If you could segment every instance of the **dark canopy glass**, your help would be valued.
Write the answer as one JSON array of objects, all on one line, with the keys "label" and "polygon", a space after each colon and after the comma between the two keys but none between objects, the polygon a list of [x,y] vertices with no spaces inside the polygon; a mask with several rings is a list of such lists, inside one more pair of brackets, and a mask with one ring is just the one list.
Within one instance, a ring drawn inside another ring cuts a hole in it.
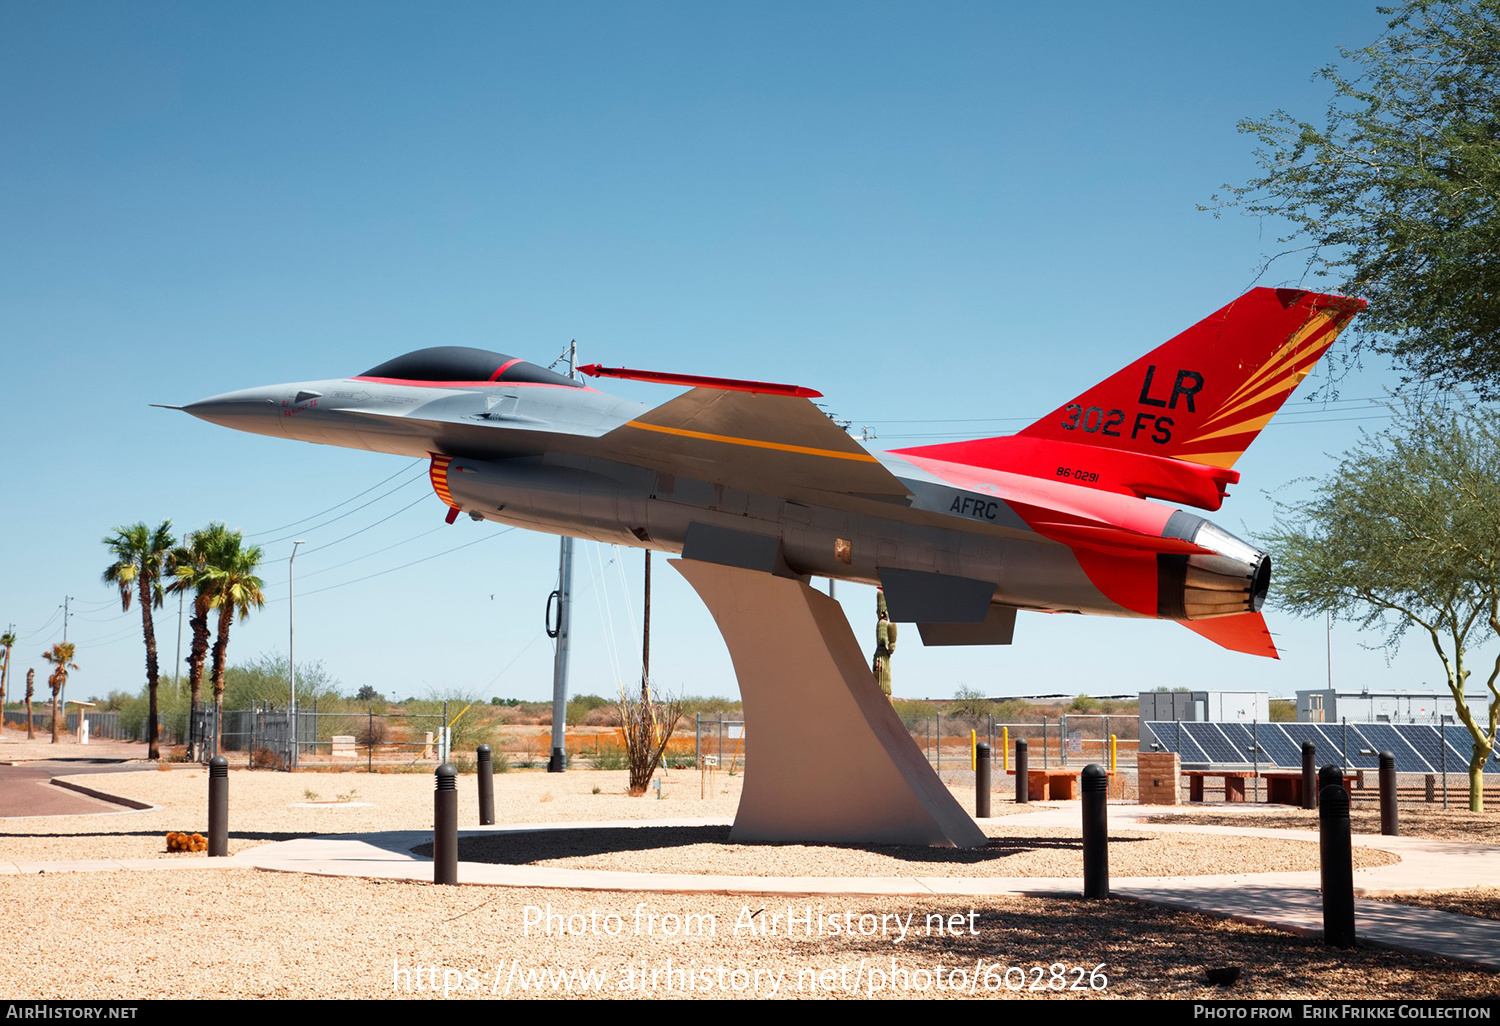
[{"label": "dark canopy glass", "polygon": [[565,376],[505,354],[473,348],[452,346],[427,348],[409,353],[383,363],[365,372],[364,377],[392,378],[415,381],[510,382],[523,382],[581,387],[578,383]]}]

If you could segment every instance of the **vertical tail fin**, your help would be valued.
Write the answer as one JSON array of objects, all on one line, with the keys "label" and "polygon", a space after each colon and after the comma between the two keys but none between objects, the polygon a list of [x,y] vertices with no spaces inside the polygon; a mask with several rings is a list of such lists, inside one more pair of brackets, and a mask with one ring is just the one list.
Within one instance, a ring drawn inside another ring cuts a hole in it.
[{"label": "vertical tail fin", "polygon": [[1217,510],[1226,486],[1239,478],[1231,468],[1353,317],[1366,307],[1364,300],[1285,289],[1255,288],[1013,436],[896,450],[898,454],[1048,477],[1055,475],[1087,487],[1180,501]]},{"label": "vertical tail fin", "polygon": [[1226,469],[1233,465],[1353,317],[1366,306],[1363,300],[1285,289],[1257,287],[1020,432],[1024,436],[1142,452]]}]

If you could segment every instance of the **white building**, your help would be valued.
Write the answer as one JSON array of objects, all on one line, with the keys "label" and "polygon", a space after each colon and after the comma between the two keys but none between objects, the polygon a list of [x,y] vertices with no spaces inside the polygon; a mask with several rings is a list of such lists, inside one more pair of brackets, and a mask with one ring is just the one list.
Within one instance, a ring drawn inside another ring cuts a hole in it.
[{"label": "white building", "polygon": [[1138,692],[1139,714],[1142,721],[1261,722],[1270,721],[1268,692],[1230,691],[1183,691]]},{"label": "white building", "polygon": [[[1344,691],[1332,689],[1297,691],[1297,721],[1335,723],[1341,721],[1437,724],[1440,717],[1448,717],[1449,722],[1456,722],[1456,704],[1451,694],[1446,691],[1439,693]],[[1487,706],[1482,696],[1467,696],[1470,710],[1477,719],[1487,717]]]}]

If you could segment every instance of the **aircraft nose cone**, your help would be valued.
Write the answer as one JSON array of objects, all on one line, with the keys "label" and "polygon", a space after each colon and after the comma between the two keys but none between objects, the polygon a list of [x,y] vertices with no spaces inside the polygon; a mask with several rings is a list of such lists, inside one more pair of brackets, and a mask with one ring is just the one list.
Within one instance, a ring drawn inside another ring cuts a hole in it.
[{"label": "aircraft nose cone", "polygon": [[237,430],[270,435],[283,435],[278,399],[272,397],[271,390],[262,388],[236,391],[215,396],[187,404],[182,409],[194,416],[212,423]]}]

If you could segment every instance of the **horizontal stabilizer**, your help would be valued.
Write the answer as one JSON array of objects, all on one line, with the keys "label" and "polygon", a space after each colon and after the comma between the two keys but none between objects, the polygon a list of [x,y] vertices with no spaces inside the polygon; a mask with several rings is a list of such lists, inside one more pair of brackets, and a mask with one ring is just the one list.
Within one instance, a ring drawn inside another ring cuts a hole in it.
[{"label": "horizontal stabilizer", "polygon": [[1183,539],[1149,536],[1106,525],[1089,525],[1074,523],[1061,523],[1036,520],[1030,524],[1038,533],[1071,546],[1082,546],[1098,550],[1137,554],[1211,555],[1215,551],[1205,548]]},{"label": "horizontal stabilizer", "polygon": [[1279,659],[1277,650],[1262,614],[1257,612],[1214,618],[1179,622],[1188,629],[1229,650],[1247,654]]}]

